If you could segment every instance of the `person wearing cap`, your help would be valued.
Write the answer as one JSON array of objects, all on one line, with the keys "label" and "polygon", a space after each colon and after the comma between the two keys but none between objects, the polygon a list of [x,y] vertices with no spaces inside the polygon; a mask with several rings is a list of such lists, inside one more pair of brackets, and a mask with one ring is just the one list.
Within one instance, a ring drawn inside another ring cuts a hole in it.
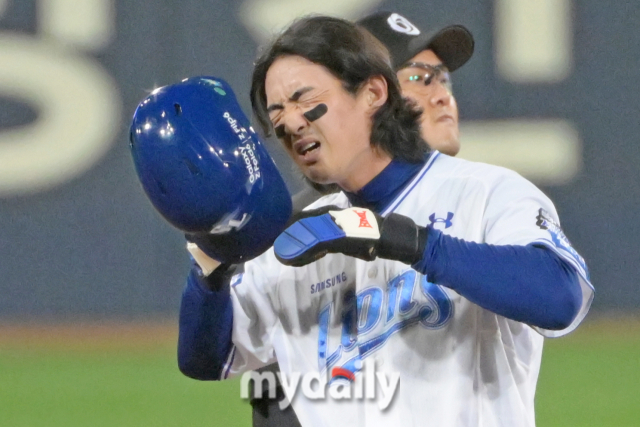
[{"label": "person wearing cap", "polygon": [[466,63],[473,54],[474,42],[472,34],[462,25],[453,25],[437,30],[427,32],[423,31],[403,16],[394,12],[377,12],[361,19],[356,23],[366,29],[382,43],[388,50],[393,68],[396,69],[403,95],[413,100],[422,110],[421,125],[423,137],[432,148],[448,155],[454,156],[460,151],[457,104],[452,92],[450,73],[456,70]]}]

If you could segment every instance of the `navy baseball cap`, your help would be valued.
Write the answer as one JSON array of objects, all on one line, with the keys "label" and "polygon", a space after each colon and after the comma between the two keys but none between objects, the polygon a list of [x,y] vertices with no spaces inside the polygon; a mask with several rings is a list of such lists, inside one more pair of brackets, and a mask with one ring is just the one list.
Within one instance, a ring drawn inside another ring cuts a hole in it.
[{"label": "navy baseball cap", "polygon": [[474,48],[474,39],[469,30],[460,25],[451,25],[439,30],[425,33],[403,16],[393,12],[377,12],[359,20],[355,23],[366,29],[380,41],[389,51],[393,67],[397,69],[423,50],[430,49],[441,59],[449,71],[453,71],[465,64],[473,54]]}]

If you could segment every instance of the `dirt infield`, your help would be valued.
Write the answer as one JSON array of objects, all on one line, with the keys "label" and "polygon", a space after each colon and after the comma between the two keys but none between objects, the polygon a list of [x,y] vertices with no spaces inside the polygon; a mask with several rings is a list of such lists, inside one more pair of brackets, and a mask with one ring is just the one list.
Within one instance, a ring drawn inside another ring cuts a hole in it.
[{"label": "dirt infield", "polygon": [[158,319],[150,321],[117,321],[113,320],[37,323],[33,322],[25,323],[5,323],[0,325],[0,347],[44,348],[53,349],[83,349],[87,350],[107,348],[112,349],[149,349],[176,345],[178,333],[178,319]]},{"label": "dirt infield", "polygon": [[[155,319],[143,321],[138,320],[134,321],[89,321],[37,323],[8,323],[0,324],[0,346],[16,346],[32,348],[91,349],[109,348],[144,349],[176,345],[178,333],[178,319]],[[637,338],[640,334],[640,316],[593,315],[587,318],[581,326],[565,339],[580,341],[618,339],[627,336]]]}]

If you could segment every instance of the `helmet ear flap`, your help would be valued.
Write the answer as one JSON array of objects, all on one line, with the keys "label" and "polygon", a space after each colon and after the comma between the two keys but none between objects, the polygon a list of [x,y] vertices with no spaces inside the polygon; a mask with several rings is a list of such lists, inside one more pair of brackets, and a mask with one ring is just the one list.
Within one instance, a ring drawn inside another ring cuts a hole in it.
[{"label": "helmet ear flap", "polygon": [[129,138],[129,144],[137,175],[148,198],[159,213],[173,226],[190,235],[197,235],[207,255],[224,262],[238,262],[252,258],[267,250],[284,227],[291,214],[291,199],[283,179],[259,137],[253,130],[238,103],[230,86],[222,80],[214,77],[193,77],[176,84],[157,89],[141,102],[134,113]]}]

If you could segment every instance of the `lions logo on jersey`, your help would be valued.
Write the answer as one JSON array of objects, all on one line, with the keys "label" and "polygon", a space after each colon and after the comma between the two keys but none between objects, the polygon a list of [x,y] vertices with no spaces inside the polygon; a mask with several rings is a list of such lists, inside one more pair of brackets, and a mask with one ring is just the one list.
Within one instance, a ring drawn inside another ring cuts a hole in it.
[{"label": "lions logo on jersey", "polygon": [[[443,328],[452,318],[454,313],[454,304],[444,288],[428,281],[424,275],[418,274],[415,270],[409,269],[390,280],[386,285],[368,287],[358,292],[350,289],[342,294],[342,305],[332,301],[321,309],[318,318],[319,331],[318,340],[318,362],[320,371],[330,371],[335,365],[350,372],[356,372],[361,369],[362,360],[379,350],[397,333],[407,328],[420,326],[425,329],[432,330]],[[336,313],[335,309],[340,309],[341,313]],[[332,319],[340,320],[337,324]]]}]

